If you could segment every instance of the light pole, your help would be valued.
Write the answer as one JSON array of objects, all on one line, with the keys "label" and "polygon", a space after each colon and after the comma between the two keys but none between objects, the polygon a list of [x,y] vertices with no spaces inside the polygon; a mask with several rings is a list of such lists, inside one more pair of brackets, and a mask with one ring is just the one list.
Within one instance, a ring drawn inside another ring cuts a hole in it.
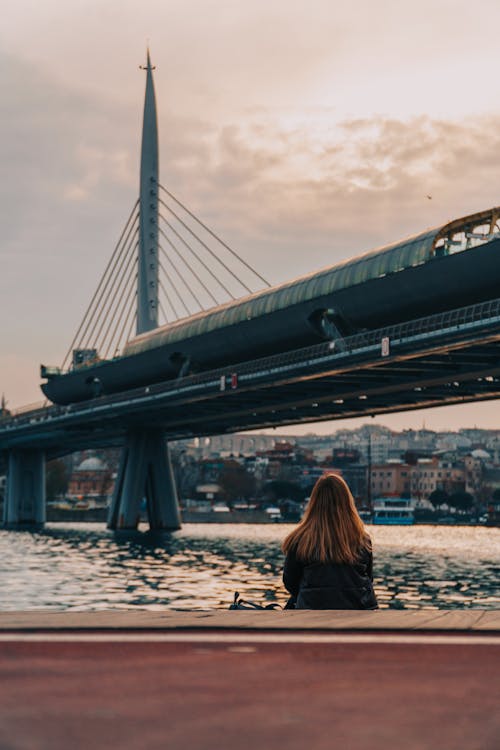
[{"label": "light pole", "polygon": [[372,472],[372,458],[371,431],[368,426],[368,433],[367,456],[368,463],[367,470],[367,497],[368,507],[371,513],[372,511],[372,490],[371,486]]}]

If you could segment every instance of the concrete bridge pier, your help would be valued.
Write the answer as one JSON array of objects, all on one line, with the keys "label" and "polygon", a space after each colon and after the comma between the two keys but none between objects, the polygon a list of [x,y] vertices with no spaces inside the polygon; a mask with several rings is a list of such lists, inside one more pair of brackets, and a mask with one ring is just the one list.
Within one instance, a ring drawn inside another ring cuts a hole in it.
[{"label": "concrete bridge pier", "polygon": [[13,450],[9,453],[4,508],[4,524],[8,526],[43,525],[46,519],[45,491],[45,453],[40,450]]},{"label": "concrete bridge pier", "polygon": [[108,529],[136,529],[139,523],[142,499],[146,499],[150,529],[175,530],[181,528],[180,514],[175,481],[171,464],[169,449],[161,430],[149,430],[134,431],[128,435],[122,454],[108,521]]}]

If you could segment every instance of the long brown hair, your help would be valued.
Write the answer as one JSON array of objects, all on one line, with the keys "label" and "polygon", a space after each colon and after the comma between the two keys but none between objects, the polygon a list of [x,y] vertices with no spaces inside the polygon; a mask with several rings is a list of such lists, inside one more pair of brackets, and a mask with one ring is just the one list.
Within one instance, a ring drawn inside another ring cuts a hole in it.
[{"label": "long brown hair", "polygon": [[310,499],[302,519],[296,528],[285,539],[281,548],[285,554],[294,549],[297,558],[303,561],[323,563],[327,562],[354,563],[363,548],[371,549],[371,542],[357,511],[351,491],[343,478],[335,474],[326,474],[317,481],[312,491]]}]

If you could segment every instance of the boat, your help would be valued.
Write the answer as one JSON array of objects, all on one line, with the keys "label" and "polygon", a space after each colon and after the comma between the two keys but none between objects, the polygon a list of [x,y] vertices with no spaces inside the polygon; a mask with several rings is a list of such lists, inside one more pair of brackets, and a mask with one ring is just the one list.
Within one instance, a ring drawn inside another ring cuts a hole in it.
[{"label": "boat", "polygon": [[408,498],[394,497],[380,497],[373,500],[373,518],[372,523],[375,525],[409,525],[414,524],[414,509],[415,505],[414,500]]},{"label": "boat", "polygon": [[281,510],[277,507],[271,506],[273,507],[266,507],[265,512],[268,516],[271,521],[276,522],[283,520],[282,517]]}]

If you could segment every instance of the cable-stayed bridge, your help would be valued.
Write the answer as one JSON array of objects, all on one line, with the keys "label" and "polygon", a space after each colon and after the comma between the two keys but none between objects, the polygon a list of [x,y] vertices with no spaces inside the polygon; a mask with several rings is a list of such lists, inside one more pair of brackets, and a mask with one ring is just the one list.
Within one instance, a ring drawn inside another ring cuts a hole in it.
[{"label": "cable-stayed bridge", "polygon": [[[158,317],[153,328],[180,320],[253,292],[255,287],[270,286],[268,282],[159,182],[152,190],[157,201],[158,237],[153,240],[158,276],[153,282],[157,294],[152,297]],[[141,202],[137,199],[102,277],[62,363],[61,372],[71,363],[72,357],[97,358],[105,360],[118,356],[135,331],[141,332],[143,327],[138,321],[138,293]]]},{"label": "cable-stayed bridge", "polygon": [[0,419],[0,465],[8,470],[4,522],[10,525],[45,521],[44,460],[93,446],[124,446],[109,521],[110,528],[135,528],[142,499],[146,496],[150,523],[153,528],[178,528],[180,520],[167,440],[189,436],[375,414],[500,397],[499,207],[459,219],[360,257],[273,288],[245,261],[159,182],[156,111],[151,64],[148,53],[141,161],[140,197],[133,208],[106,269],[61,367],[42,367],[43,390],[52,403]]}]

